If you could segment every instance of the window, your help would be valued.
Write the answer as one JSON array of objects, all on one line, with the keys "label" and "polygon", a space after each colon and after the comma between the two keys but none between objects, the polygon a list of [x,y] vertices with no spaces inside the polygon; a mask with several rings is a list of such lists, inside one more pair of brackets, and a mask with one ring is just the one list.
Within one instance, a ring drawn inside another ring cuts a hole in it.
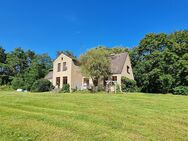
[{"label": "window", "polygon": [[130,68],[131,67],[127,66],[127,73],[130,74]]},{"label": "window", "polygon": [[84,85],[87,84],[85,85],[89,86],[89,78],[84,78]]},{"label": "window", "polygon": [[58,63],[58,66],[57,71],[60,72],[61,70],[61,63]]},{"label": "window", "polygon": [[63,84],[67,84],[68,82],[67,76],[65,77],[63,77]]},{"label": "window", "polygon": [[57,85],[59,89],[60,86],[60,77],[56,77],[56,87]]},{"label": "window", "polygon": [[63,71],[66,71],[67,69],[66,62],[63,62]]},{"label": "window", "polygon": [[117,76],[112,76],[112,81],[117,81]]}]

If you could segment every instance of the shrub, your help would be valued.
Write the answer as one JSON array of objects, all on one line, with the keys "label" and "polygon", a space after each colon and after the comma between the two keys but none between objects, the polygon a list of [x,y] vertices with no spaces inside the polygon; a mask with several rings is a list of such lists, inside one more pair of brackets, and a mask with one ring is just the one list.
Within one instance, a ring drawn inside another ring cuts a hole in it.
[{"label": "shrub", "polygon": [[119,84],[116,84],[116,93],[121,93],[121,88]]},{"label": "shrub", "polygon": [[16,90],[17,89],[24,89],[25,87],[25,83],[23,79],[24,78],[18,77],[14,77],[13,81],[12,82],[12,88]]},{"label": "shrub", "polygon": [[125,77],[122,77],[121,79],[121,83],[122,91],[125,92],[134,92],[138,90],[136,83],[136,81],[134,80],[129,79]]},{"label": "shrub", "polygon": [[69,93],[70,91],[70,85],[68,84],[64,84],[62,89],[61,92],[65,93]]},{"label": "shrub", "polygon": [[178,95],[188,95],[188,86],[179,86],[173,89],[173,94]]},{"label": "shrub", "polygon": [[33,84],[31,88],[31,91],[34,92],[43,92],[50,91],[54,88],[53,87],[52,83],[48,80],[42,79],[38,79],[40,80],[36,80]]}]

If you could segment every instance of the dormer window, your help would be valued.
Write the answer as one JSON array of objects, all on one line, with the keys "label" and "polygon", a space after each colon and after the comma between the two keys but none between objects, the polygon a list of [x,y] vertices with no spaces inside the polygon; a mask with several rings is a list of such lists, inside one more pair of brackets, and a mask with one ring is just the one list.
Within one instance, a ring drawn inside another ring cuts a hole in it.
[{"label": "dormer window", "polygon": [[130,68],[131,67],[127,66],[127,73],[130,74]]},{"label": "dormer window", "polygon": [[61,70],[66,71],[67,69],[66,62],[63,62],[63,69]]}]

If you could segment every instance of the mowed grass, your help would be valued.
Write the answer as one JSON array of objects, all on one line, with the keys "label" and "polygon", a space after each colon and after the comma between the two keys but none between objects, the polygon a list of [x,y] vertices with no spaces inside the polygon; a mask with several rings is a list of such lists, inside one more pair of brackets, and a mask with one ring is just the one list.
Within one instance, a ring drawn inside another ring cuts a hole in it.
[{"label": "mowed grass", "polygon": [[137,140],[142,141],[153,140],[165,140],[184,141],[188,140],[188,97],[184,96],[163,95],[143,94],[66,94],[53,94],[47,93],[39,94],[11,92],[0,91],[0,140],[3,141],[28,141],[36,140],[45,141],[58,141],[71,140],[88,141],[92,140],[101,141],[109,141],[113,140],[117,141],[130,140]]}]

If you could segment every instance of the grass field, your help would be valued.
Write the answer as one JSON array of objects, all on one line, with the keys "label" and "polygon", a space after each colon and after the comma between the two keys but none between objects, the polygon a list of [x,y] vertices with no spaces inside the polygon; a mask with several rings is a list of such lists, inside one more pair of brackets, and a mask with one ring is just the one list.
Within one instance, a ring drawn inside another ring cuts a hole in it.
[{"label": "grass field", "polygon": [[166,140],[183,141],[188,140],[188,97],[184,96],[163,95],[141,94],[118,94],[114,95],[104,94],[51,94],[47,93],[41,94],[21,93],[13,92],[0,91],[0,141],[25,141],[40,140],[44,141],[73,140],[85,141],[94,140],[100,141],[104,140],[109,141],[113,140],[117,141],[128,140],[140,140],[138,141],[147,140]]}]

